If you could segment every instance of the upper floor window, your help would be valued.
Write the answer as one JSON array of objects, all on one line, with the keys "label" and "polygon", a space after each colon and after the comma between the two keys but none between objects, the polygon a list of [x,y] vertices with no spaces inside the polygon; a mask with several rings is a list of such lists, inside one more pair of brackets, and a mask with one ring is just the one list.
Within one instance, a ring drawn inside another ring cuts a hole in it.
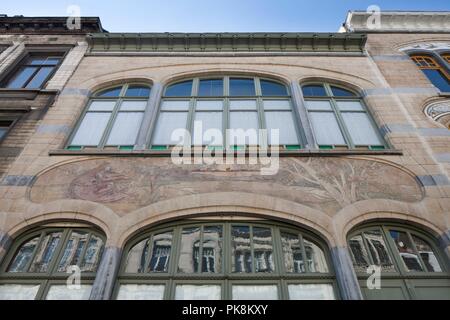
[{"label": "upper floor window", "polygon": [[[286,146],[297,146],[301,145],[298,124],[293,109],[290,95],[285,85],[275,81],[254,77],[249,78],[245,77],[224,76],[226,77],[198,78],[186,80],[169,85],[164,92],[156,124],[152,134],[151,146],[156,149],[165,148],[179,143],[178,139],[173,139],[172,134],[176,129],[184,129],[190,133],[192,145],[203,145],[221,147],[264,144],[262,143],[276,144],[276,141],[271,141],[271,129],[279,129],[279,144]],[[260,141],[258,129],[267,129],[268,141]]]},{"label": "upper floor window", "polygon": [[20,89],[24,88],[29,89],[36,89],[43,88],[46,83],[51,77],[62,60],[64,54],[60,53],[32,53],[22,60],[10,76],[9,76],[4,84],[4,88],[15,89]]},{"label": "upper floor window", "polygon": [[83,115],[70,139],[68,149],[75,150],[87,147],[97,147],[102,148],[106,146],[122,149],[133,149],[136,141],[151,90],[149,86],[140,84],[126,84],[102,90],[94,94],[90,100]]},{"label": "upper floor window", "polygon": [[385,149],[385,143],[380,135],[375,124],[361,98],[353,92],[343,88],[325,83],[303,85],[302,89],[305,101],[306,107],[312,127],[316,142],[321,149],[330,149],[338,147],[345,148],[356,148],[360,147],[372,149]]},{"label": "upper floor window", "polygon": [[[450,73],[436,61],[433,57],[429,56],[421,55],[412,55],[411,58],[427,77],[433,85],[437,88],[442,92],[450,92]],[[448,54],[446,58],[445,54],[443,57],[448,60]]]}]

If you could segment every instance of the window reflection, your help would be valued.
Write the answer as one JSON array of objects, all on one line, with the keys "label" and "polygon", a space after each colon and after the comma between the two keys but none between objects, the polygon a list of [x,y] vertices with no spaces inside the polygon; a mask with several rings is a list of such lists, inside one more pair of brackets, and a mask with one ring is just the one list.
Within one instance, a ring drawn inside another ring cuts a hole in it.
[{"label": "window reflection", "polygon": [[442,270],[440,266],[436,256],[431,247],[427,242],[419,237],[412,235],[413,240],[416,247],[421,258],[424,263],[427,270],[427,271],[432,272],[442,272]]},{"label": "window reflection", "polygon": [[303,257],[303,252],[301,246],[300,240],[298,235],[286,233],[282,233],[281,237],[284,256],[284,264],[287,272],[302,273],[306,272]]},{"label": "window reflection", "polygon": [[370,231],[364,232],[364,236],[367,242],[374,264],[382,267],[382,271],[389,272],[393,272],[395,270],[388,253],[387,248],[380,230],[372,230]]},{"label": "window reflection", "polygon": [[311,241],[304,238],[303,240],[304,242],[305,253],[306,257],[306,262],[310,273],[311,272],[328,272],[328,269],[325,257],[323,252],[316,244]]},{"label": "window reflection", "polygon": [[163,233],[154,235],[153,240],[153,248],[152,253],[147,272],[167,272],[168,270],[169,262],[171,253],[172,243],[172,232]]},{"label": "window reflection", "polygon": [[21,247],[16,255],[13,260],[8,270],[8,272],[26,272],[27,270],[28,265],[31,259],[40,237],[36,237],[28,241],[23,245]]},{"label": "window reflection", "polygon": [[222,273],[222,226],[208,226],[204,228],[203,234],[202,261],[202,272],[217,273]]},{"label": "window reflection", "polygon": [[251,254],[250,231],[250,227],[246,226],[232,226],[232,272],[245,272],[247,273],[252,272],[252,258]]},{"label": "window reflection", "polygon": [[367,269],[370,263],[369,264],[369,259],[368,254],[361,235],[356,235],[349,240],[349,246],[351,251],[354,267],[356,272],[366,272]]},{"label": "window reflection", "polygon": [[273,252],[272,241],[272,237],[271,230],[268,228],[253,227],[253,244],[255,264],[255,272],[273,272],[275,268],[274,266],[273,257],[272,250]]},{"label": "window reflection", "polygon": [[418,256],[413,249],[412,245],[408,237],[407,233],[395,230],[391,230],[390,235],[394,241],[395,244],[407,270],[410,271],[424,271]]},{"label": "window reflection", "polygon": [[61,239],[62,232],[55,232],[46,235],[41,242],[36,254],[31,265],[29,272],[47,272],[49,264]]}]

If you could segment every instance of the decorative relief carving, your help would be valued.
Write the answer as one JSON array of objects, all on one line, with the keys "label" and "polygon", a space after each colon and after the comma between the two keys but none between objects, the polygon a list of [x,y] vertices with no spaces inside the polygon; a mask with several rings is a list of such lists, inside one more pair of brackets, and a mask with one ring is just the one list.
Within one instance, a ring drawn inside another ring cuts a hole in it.
[{"label": "decorative relief carving", "polygon": [[438,120],[440,118],[445,115],[450,114],[450,100],[445,100],[443,101],[435,102],[426,107],[425,110],[426,114],[434,120]]}]

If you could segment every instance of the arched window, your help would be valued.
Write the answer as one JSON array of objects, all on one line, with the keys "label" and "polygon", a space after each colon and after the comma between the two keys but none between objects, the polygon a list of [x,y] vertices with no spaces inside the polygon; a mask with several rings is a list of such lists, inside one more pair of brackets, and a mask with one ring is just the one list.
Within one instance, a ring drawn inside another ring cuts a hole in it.
[{"label": "arched window", "polygon": [[[104,238],[97,232],[85,227],[74,228],[50,227],[31,232],[17,239],[0,269],[0,300],[23,300],[42,299],[55,300],[88,299],[98,266],[102,255],[104,244]],[[80,286],[76,287],[76,282],[70,282],[73,287],[67,287],[67,279],[72,275],[76,276],[77,271],[81,271]]]},{"label": "arched window", "polygon": [[128,150],[134,147],[150,94],[150,86],[139,84],[127,84],[110,88],[97,92],[92,96],[77,126],[70,139],[68,146],[68,150],[79,150],[88,147],[100,148],[109,147]]},{"label": "arched window", "polygon": [[306,107],[317,145],[322,149],[345,148],[355,148],[384,149],[386,145],[360,96],[349,90],[327,83],[313,83],[303,85],[302,90],[305,101]]},{"label": "arched window", "polygon": [[442,92],[450,92],[450,75],[448,71],[444,68],[432,57],[424,55],[412,55],[411,58],[427,77],[433,85],[437,88]]},{"label": "arched window", "polygon": [[[236,147],[251,145],[263,144],[267,141],[258,141],[258,129],[268,129],[268,140],[268,144],[276,144],[276,141],[271,141],[270,137],[271,129],[279,129],[279,144],[284,146],[300,148],[300,138],[298,124],[294,113],[290,95],[285,85],[275,81],[254,77],[227,77],[199,78],[186,80],[169,85],[165,90],[160,107],[159,114],[153,133],[151,144],[151,149],[165,149],[178,143],[177,139],[172,139],[172,133],[177,129],[186,129],[192,137],[192,145],[219,147]],[[247,136],[244,132],[237,132],[226,135],[228,129],[234,130],[241,129],[248,132]],[[217,134],[209,135],[204,132],[209,129]]]},{"label": "arched window", "polygon": [[[373,224],[351,233],[348,242],[354,267],[360,281],[361,288],[366,299],[450,299],[450,275],[447,261],[436,245],[435,240],[418,230],[393,224],[385,224],[381,225]],[[367,281],[369,265],[380,267],[381,273],[381,289],[370,289],[371,280]]]},{"label": "arched window", "polygon": [[266,222],[237,222],[188,222],[156,229],[142,235],[130,242],[125,248],[115,293],[116,299],[233,299],[237,300],[256,299],[332,299],[336,298],[335,282],[333,273],[329,266],[329,259],[325,244],[310,233],[284,225],[278,225]]}]

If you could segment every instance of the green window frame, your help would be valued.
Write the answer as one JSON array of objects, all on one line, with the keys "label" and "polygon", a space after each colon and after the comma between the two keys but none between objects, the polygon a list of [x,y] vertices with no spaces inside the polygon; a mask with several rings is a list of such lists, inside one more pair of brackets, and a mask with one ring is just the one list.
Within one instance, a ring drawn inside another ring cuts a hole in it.
[{"label": "green window frame", "polygon": [[[124,249],[113,297],[117,299],[161,299],[170,300],[182,297],[190,299],[206,299],[210,298],[233,299],[233,290],[241,286],[256,286],[256,290],[270,289],[274,299],[289,299],[291,290],[299,297],[307,298],[309,293],[335,299],[339,297],[335,278],[326,244],[313,233],[292,226],[265,221],[238,220],[225,222],[219,221],[184,221],[155,228],[136,237],[127,243]],[[288,268],[291,264],[289,246],[285,240],[288,235],[296,244],[296,257],[293,261],[305,268],[294,270]],[[171,249],[167,264],[160,264],[160,248],[169,244]],[[248,237],[235,237],[239,230],[249,230]],[[238,262],[242,264],[252,265],[245,270],[236,267]],[[200,292],[199,296],[185,294],[184,287],[188,288],[187,292]],[[306,288],[313,291],[301,290],[298,288]],[[220,233],[210,231],[221,229]]]},{"label": "green window frame", "polygon": [[[59,300],[58,289],[66,288],[67,281],[72,274],[68,268],[75,265],[79,267],[81,272],[80,283],[80,289],[73,289],[74,299],[87,299],[95,279],[97,269],[102,257],[105,241],[105,237],[99,232],[87,226],[66,227],[50,226],[35,229],[17,238],[8,252],[0,268],[0,300],[5,299],[32,299],[39,300],[55,298]],[[12,291],[14,287],[23,293],[23,289],[34,291],[34,296],[24,297],[8,290],[8,286]],[[56,297],[52,290],[55,287]],[[64,299],[68,297],[63,295]]]},{"label": "green window frame", "polygon": [[[149,101],[151,89],[151,85],[144,83],[126,83],[119,85],[111,86],[97,91],[91,96],[86,106],[66,144],[66,149],[71,150],[98,149],[133,150],[135,146]],[[97,137],[90,143],[86,141],[86,137],[82,137],[84,128],[83,125],[89,121],[93,122],[86,129],[91,129],[95,125],[100,128],[93,136]],[[120,121],[125,116],[135,117],[135,123],[128,128],[128,132],[120,131]],[[136,87],[141,89],[137,95],[129,94],[128,92],[136,92]],[[131,141],[119,141],[124,140],[127,134],[131,135]],[[97,121],[91,115],[99,117]],[[117,141],[109,141],[114,138]],[[92,120],[87,118],[91,116]],[[114,127],[117,123],[118,127]],[[116,128],[118,132],[114,131]]]},{"label": "green window frame", "polygon": [[[151,133],[149,148],[155,150],[163,150],[171,148],[175,143],[154,141],[158,135],[158,124],[165,115],[177,113],[186,130],[190,132],[192,139],[194,140],[194,122],[198,113],[221,114],[221,131],[224,142],[213,144],[208,144],[210,148],[219,149],[240,149],[253,144],[246,141],[245,145],[237,145],[230,143],[225,130],[231,128],[232,116],[239,113],[248,115],[255,113],[251,118],[255,121],[259,129],[268,129],[267,117],[274,112],[292,115],[286,119],[293,121],[285,124],[289,126],[288,143],[280,142],[280,146],[286,149],[301,149],[305,144],[302,137],[300,123],[298,116],[293,104],[289,88],[283,83],[273,79],[235,75],[219,76],[201,77],[184,79],[167,85],[164,90],[156,118],[156,121]],[[254,88],[248,88],[255,94],[231,94],[230,83],[236,80],[252,80]],[[222,84],[222,93],[218,94],[216,87],[215,95],[202,95],[200,87],[202,81],[220,80]],[[191,86],[190,94],[171,96],[170,91],[172,86],[189,82]],[[265,84],[269,83],[283,86],[285,93],[275,92],[263,92]],[[203,107],[199,111],[198,106],[204,101],[216,101],[219,106]],[[165,108],[165,104],[177,102],[185,102],[185,106],[179,107]],[[249,101],[254,101],[257,106],[244,105]],[[260,145],[266,145],[269,141],[258,141]],[[200,145],[193,140],[191,145]],[[201,140],[202,147],[208,146]],[[270,139],[270,132],[267,132],[268,140]],[[264,102],[269,102],[265,109]],[[282,101],[278,107],[277,101]],[[239,101],[233,105],[233,101]],[[250,128],[241,128],[245,130]]]},{"label": "green window frame", "polygon": [[[442,299],[450,299],[450,270],[448,260],[438,245],[437,240],[421,230],[412,226],[408,227],[393,223],[372,223],[361,227],[349,234],[348,239],[349,252],[363,293],[366,299],[420,299],[433,298],[433,288],[437,288]],[[381,266],[381,290],[368,290],[367,280],[371,274],[366,272],[369,265]],[[425,294],[425,288],[430,291]]]},{"label": "green window frame", "polygon": [[[302,84],[302,89],[308,86],[322,86],[324,94],[311,95],[305,94],[305,90],[303,90],[303,97],[316,144],[319,149],[360,149],[379,150],[388,149],[389,146],[381,134],[369,110],[362,97],[356,92],[345,87],[331,83],[321,82],[307,82]],[[319,132],[314,131],[314,118],[317,115],[330,115],[331,119],[336,121],[337,129],[342,136],[342,143],[331,143],[321,144],[318,138]],[[355,137],[350,133],[350,128],[344,119],[348,115],[359,115],[364,118],[360,120],[367,120],[368,124],[372,129],[373,139],[377,140],[376,143],[355,143]],[[358,103],[361,109],[347,109],[339,108],[339,104],[344,102]],[[308,102],[328,102],[329,107],[309,107]],[[333,89],[340,90],[344,95],[334,95]]]}]

